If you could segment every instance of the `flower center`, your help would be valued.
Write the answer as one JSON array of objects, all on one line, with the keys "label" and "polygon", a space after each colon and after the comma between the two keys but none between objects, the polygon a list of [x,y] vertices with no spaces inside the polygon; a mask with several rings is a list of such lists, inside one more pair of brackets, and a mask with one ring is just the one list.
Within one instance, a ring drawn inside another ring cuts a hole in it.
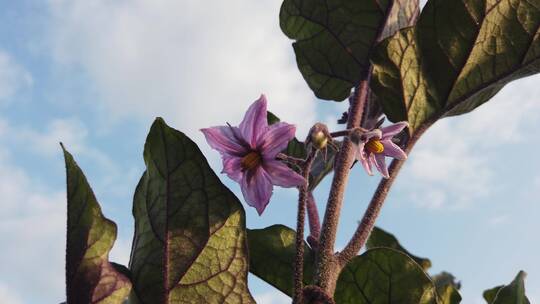
[{"label": "flower center", "polygon": [[365,145],[366,150],[367,150],[372,153],[379,154],[377,153],[381,153],[384,151],[384,147],[380,140],[376,139],[370,139]]},{"label": "flower center", "polygon": [[258,152],[254,151],[250,152],[242,158],[241,163],[242,169],[245,170],[250,170],[260,165],[262,161],[262,157],[261,156]]}]

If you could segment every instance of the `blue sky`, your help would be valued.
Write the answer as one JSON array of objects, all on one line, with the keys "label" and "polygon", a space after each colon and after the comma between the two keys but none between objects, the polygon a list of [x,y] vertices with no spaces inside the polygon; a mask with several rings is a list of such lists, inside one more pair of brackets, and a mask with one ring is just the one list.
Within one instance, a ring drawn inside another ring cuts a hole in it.
[{"label": "blue sky", "polygon": [[[19,1],[0,0],[0,198],[0,245],[0,299],[5,303],[57,303],[64,299],[65,172],[58,142],[62,141],[74,155],[90,181],[106,215],[119,225],[119,235],[111,259],[127,264],[132,233],[131,200],[136,183],[143,170],[142,150],[147,131],[154,117],[161,116],[172,126],[185,132],[199,144],[217,172],[221,169],[218,154],[206,147],[198,128],[238,122],[247,106],[263,92],[268,96],[270,109],[287,121],[298,125],[298,136],[302,137],[314,122],[321,121],[335,127],[335,120],[347,105],[315,100],[296,67],[290,42],[278,29],[279,1],[270,0],[199,1],[136,0],[132,1],[79,0]],[[533,303],[540,301],[540,243],[538,239],[540,207],[540,161],[537,156],[540,125],[540,77],[530,77],[508,86],[491,101],[471,114],[438,122],[415,147],[387,201],[377,225],[394,233],[411,252],[431,258],[434,273],[444,270],[452,272],[463,284],[463,303],[482,303],[481,294],[484,289],[509,282],[522,269],[528,272],[527,291]],[[359,167],[353,170],[341,221],[337,248],[343,246],[353,231],[378,181],[378,177],[367,177]],[[263,227],[276,223],[295,226],[295,191],[280,188],[262,218],[251,207],[246,210],[248,227]],[[250,276],[250,286],[260,303],[287,304],[287,298],[255,278]],[[319,206],[323,206],[329,183],[329,178],[316,191]],[[223,181],[241,198],[238,186],[221,176]]]}]

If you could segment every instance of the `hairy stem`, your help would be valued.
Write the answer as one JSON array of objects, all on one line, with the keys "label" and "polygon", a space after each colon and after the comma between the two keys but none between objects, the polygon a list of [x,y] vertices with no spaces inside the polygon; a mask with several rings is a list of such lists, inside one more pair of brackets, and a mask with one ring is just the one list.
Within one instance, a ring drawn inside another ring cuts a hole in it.
[{"label": "hairy stem", "polygon": [[314,249],[318,248],[318,242],[320,234],[320,221],[317,206],[315,200],[311,191],[308,194],[307,207],[307,211],[308,219],[310,230],[310,234],[308,237],[308,241]]},{"label": "hairy stem", "polygon": [[[394,159],[389,167],[389,179],[382,178],[369,204],[359,225],[352,238],[346,246],[343,251],[338,254],[337,258],[337,262],[340,267],[344,267],[349,261],[357,255],[360,250],[365,244],[374,226],[376,220],[380,212],[388,193],[404,162],[396,159]],[[405,151],[408,155],[414,145],[423,133],[427,129],[428,125],[416,131],[407,144],[405,148]]]},{"label": "hairy stem", "polygon": [[[329,294],[333,294],[338,274],[340,270],[334,255],[334,247],[342,204],[350,169],[354,160],[354,149],[353,144],[348,137],[345,137],[341,148],[336,157],[335,171],[327,204],[321,232],[319,247],[317,254],[315,284],[320,287]],[[369,95],[369,84],[371,71],[369,71],[356,89],[354,97],[351,101],[351,104],[349,112],[347,129],[359,127],[361,122],[364,106]]]},{"label": "hairy stem", "polygon": [[309,175],[316,151],[311,151],[302,167],[302,175],[306,181],[299,189],[299,196],[297,222],[296,237],[295,243],[296,245],[296,253],[294,267],[294,292],[293,303],[302,303],[303,275],[304,240],[305,212],[306,214],[306,203],[310,194],[308,190],[309,182]]}]

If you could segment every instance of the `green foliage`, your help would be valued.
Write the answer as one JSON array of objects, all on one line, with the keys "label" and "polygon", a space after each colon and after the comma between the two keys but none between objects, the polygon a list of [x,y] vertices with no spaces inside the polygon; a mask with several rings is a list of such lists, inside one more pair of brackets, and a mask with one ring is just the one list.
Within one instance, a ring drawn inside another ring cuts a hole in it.
[{"label": "green foliage", "polygon": [[526,272],[520,271],[516,277],[509,285],[503,286],[499,286],[485,291],[483,295],[486,300],[489,304],[531,304],[525,294],[524,280],[526,276]]},{"label": "green foliage", "polygon": [[381,102],[385,113],[393,121],[409,121],[411,133],[425,125],[429,125],[441,117],[463,114],[471,111],[488,100],[510,81],[540,72],[540,36],[538,30],[540,23],[540,3],[536,0],[503,0],[499,1],[485,0],[453,1],[443,0],[430,0],[423,10],[416,26],[402,30],[379,45],[372,59],[374,65],[373,78],[371,86]]},{"label": "green foliage", "polygon": [[489,304],[493,303],[496,297],[497,293],[504,285],[501,285],[484,291],[483,296],[484,298],[487,302]]},{"label": "green foliage", "polygon": [[436,287],[439,298],[439,302],[442,304],[457,304],[461,302],[461,296],[458,291],[460,287],[460,283],[455,283],[455,277],[449,273],[443,272],[439,274],[432,277],[432,279]]},{"label": "green foliage", "polygon": [[417,263],[404,253],[388,248],[375,248],[367,251],[361,255],[354,258],[343,270],[339,276],[334,297],[337,304],[399,303],[416,303],[420,304],[437,303],[436,289],[433,283]]},{"label": "green foliage", "polygon": [[67,233],[66,256],[66,281],[67,303],[85,303],[118,304],[122,303],[131,290],[131,284],[128,278],[120,272],[107,259],[117,235],[117,229],[116,224],[103,216],[101,209],[90,186],[83,173],[69,152],[62,146],[64,154],[67,176]]},{"label": "green foliage", "polygon": [[425,272],[432,266],[430,259],[418,257],[412,254],[404,248],[401,245],[395,236],[375,226],[366,244],[367,250],[379,247],[385,247],[394,249],[404,253],[410,257],[422,267]]},{"label": "green foliage", "polygon": [[[293,268],[295,256],[295,231],[283,225],[274,225],[263,229],[248,230],[248,239],[250,258],[250,271],[257,276],[286,294],[292,297],[293,289]],[[304,245],[304,283],[307,285],[312,284],[314,273],[314,253],[306,242]]]},{"label": "green foliage", "polygon": [[129,303],[255,303],[247,288],[247,275],[248,261],[244,211],[239,201],[219,180],[196,145],[182,133],[167,126],[163,120],[158,117],[152,126],[145,145],[144,157],[147,168],[137,187],[134,199],[133,213],[135,220],[135,231],[130,264],[134,289]]},{"label": "green foliage", "polygon": [[280,25],[283,32],[290,38],[297,41],[293,44],[298,66],[304,78],[317,97],[324,99],[340,101],[349,96],[351,88],[358,84],[361,78],[369,69],[369,59],[374,45],[382,39],[391,35],[401,28],[412,25],[418,13],[418,0],[367,0],[363,1],[351,0],[339,0],[331,1],[315,0],[311,1],[293,0],[285,0],[282,5],[280,13]]}]

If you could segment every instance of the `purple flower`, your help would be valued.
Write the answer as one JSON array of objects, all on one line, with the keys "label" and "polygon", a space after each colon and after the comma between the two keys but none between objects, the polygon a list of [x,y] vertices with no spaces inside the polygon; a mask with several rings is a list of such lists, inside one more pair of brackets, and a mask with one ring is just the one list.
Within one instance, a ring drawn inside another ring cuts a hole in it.
[{"label": "purple flower", "polygon": [[379,129],[375,129],[357,136],[358,140],[352,140],[357,144],[356,159],[361,162],[362,165],[369,175],[373,175],[372,170],[372,164],[380,172],[383,177],[389,178],[388,169],[385,162],[385,157],[390,157],[402,160],[407,158],[406,154],[399,146],[392,142],[392,138],[406,127],[408,126],[408,122],[398,122],[398,123]]},{"label": "purple flower", "polygon": [[242,121],[238,127],[229,126],[220,126],[202,129],[207,141],[212,148],[220,152],[223,160],[223,169],[222,173],[226,173],[229,177],[240,184],[243,195],[249,205],[255,207],[260,216],[268,204],[273,191],[273,185],[284,187],[292,187],[299,186],[305,183],[305,179],[284,164],[276,159],[277,154],[284,150],[290,140],[295,136],[295,126],[284,122],[279,122],[269,126],[267,120],[267,101],[265,96],[261,95],[248,109]]}]

